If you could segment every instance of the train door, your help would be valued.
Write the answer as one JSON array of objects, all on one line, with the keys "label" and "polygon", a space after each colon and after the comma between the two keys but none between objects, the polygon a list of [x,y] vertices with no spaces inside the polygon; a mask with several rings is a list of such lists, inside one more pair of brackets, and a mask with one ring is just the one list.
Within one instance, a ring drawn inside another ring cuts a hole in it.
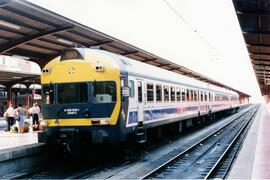
[{"label": "train door", "polygon": [[138,122],[142,122],[144,119],[144,104],[145,100],[144,93],[145,95],[144,90],[144,84],[142,80],[137,80],[137,94],[138,92],[137,96],[138,114]]}]

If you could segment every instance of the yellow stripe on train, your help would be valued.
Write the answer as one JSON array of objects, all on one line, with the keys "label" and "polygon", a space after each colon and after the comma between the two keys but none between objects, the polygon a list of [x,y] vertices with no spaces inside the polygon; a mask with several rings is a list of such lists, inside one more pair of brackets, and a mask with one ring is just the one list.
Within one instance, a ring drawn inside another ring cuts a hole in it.
[{"label": "yellow stripe on train", "polygon": [[110,118],[78,118],[74,119],[61,119],[55,120],[57,119],[51,119],[47,120],[48,125],[49,127],[53,127],[62,126],[60,127],[67,126],[85,126],[102,125],[110,125]]}]

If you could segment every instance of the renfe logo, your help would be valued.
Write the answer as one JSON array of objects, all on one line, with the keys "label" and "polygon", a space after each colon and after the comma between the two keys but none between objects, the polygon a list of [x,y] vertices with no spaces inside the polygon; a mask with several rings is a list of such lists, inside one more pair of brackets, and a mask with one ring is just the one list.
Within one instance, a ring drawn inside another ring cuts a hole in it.
[{"label": "renfe logo", "polygon": [[64,109],[64,112],[68,115],[72,115],[77,114],[80,110],[81,109],[73,108],[66,108],[68,109]]}]

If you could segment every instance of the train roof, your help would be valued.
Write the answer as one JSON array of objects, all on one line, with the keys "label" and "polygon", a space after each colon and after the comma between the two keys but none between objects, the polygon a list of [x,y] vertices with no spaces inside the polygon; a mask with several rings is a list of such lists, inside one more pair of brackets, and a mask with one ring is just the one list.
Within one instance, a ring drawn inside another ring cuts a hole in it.
[{"label": "train roof", "polygon": [[93,51],[102,53],[112,58],[116,61],[120,68],[121,73],[128,73],[129,75],[138,76],[136,77],[146,78],[163,81],[170,83],[174,83],[183,84],[181,85],[197,88],[201,88],[207,90],[211,89],[212,90],[217,92],[235,95],[239,94],[231,90],[220,87],[207,83],[198,80],[194,78],[192,78],[173,72],[157,67],[152,65],[137,61],[127,57],[112,53],[107,51],[94,49],[89,49],[89,51]]}]

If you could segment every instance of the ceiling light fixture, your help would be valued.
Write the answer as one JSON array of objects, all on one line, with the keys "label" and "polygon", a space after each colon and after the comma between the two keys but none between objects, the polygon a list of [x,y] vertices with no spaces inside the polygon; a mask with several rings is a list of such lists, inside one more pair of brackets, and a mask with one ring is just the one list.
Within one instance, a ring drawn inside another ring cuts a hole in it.
[{"label": "ceiling light fixture", "polygon": [[0,20],[0,25],[1,25],[15,29],[20,29],[20,26],[6,21],[2,20]]},{"label": "ceiling light fixture", "polygon": [[28,60],[31,58],[29,57],[18,55],[12,55],[11,57],[19,59]]},{"label": "ceiling light fixture", "polygon": [[14,79],[21,79],[21,77],[15,76],[11,77]]},{"label": "ceiling light fixture", "polygon": [[74,45],[75,43],[71,41],[61,38],[57,38],[57,41],[70,45]]}]

